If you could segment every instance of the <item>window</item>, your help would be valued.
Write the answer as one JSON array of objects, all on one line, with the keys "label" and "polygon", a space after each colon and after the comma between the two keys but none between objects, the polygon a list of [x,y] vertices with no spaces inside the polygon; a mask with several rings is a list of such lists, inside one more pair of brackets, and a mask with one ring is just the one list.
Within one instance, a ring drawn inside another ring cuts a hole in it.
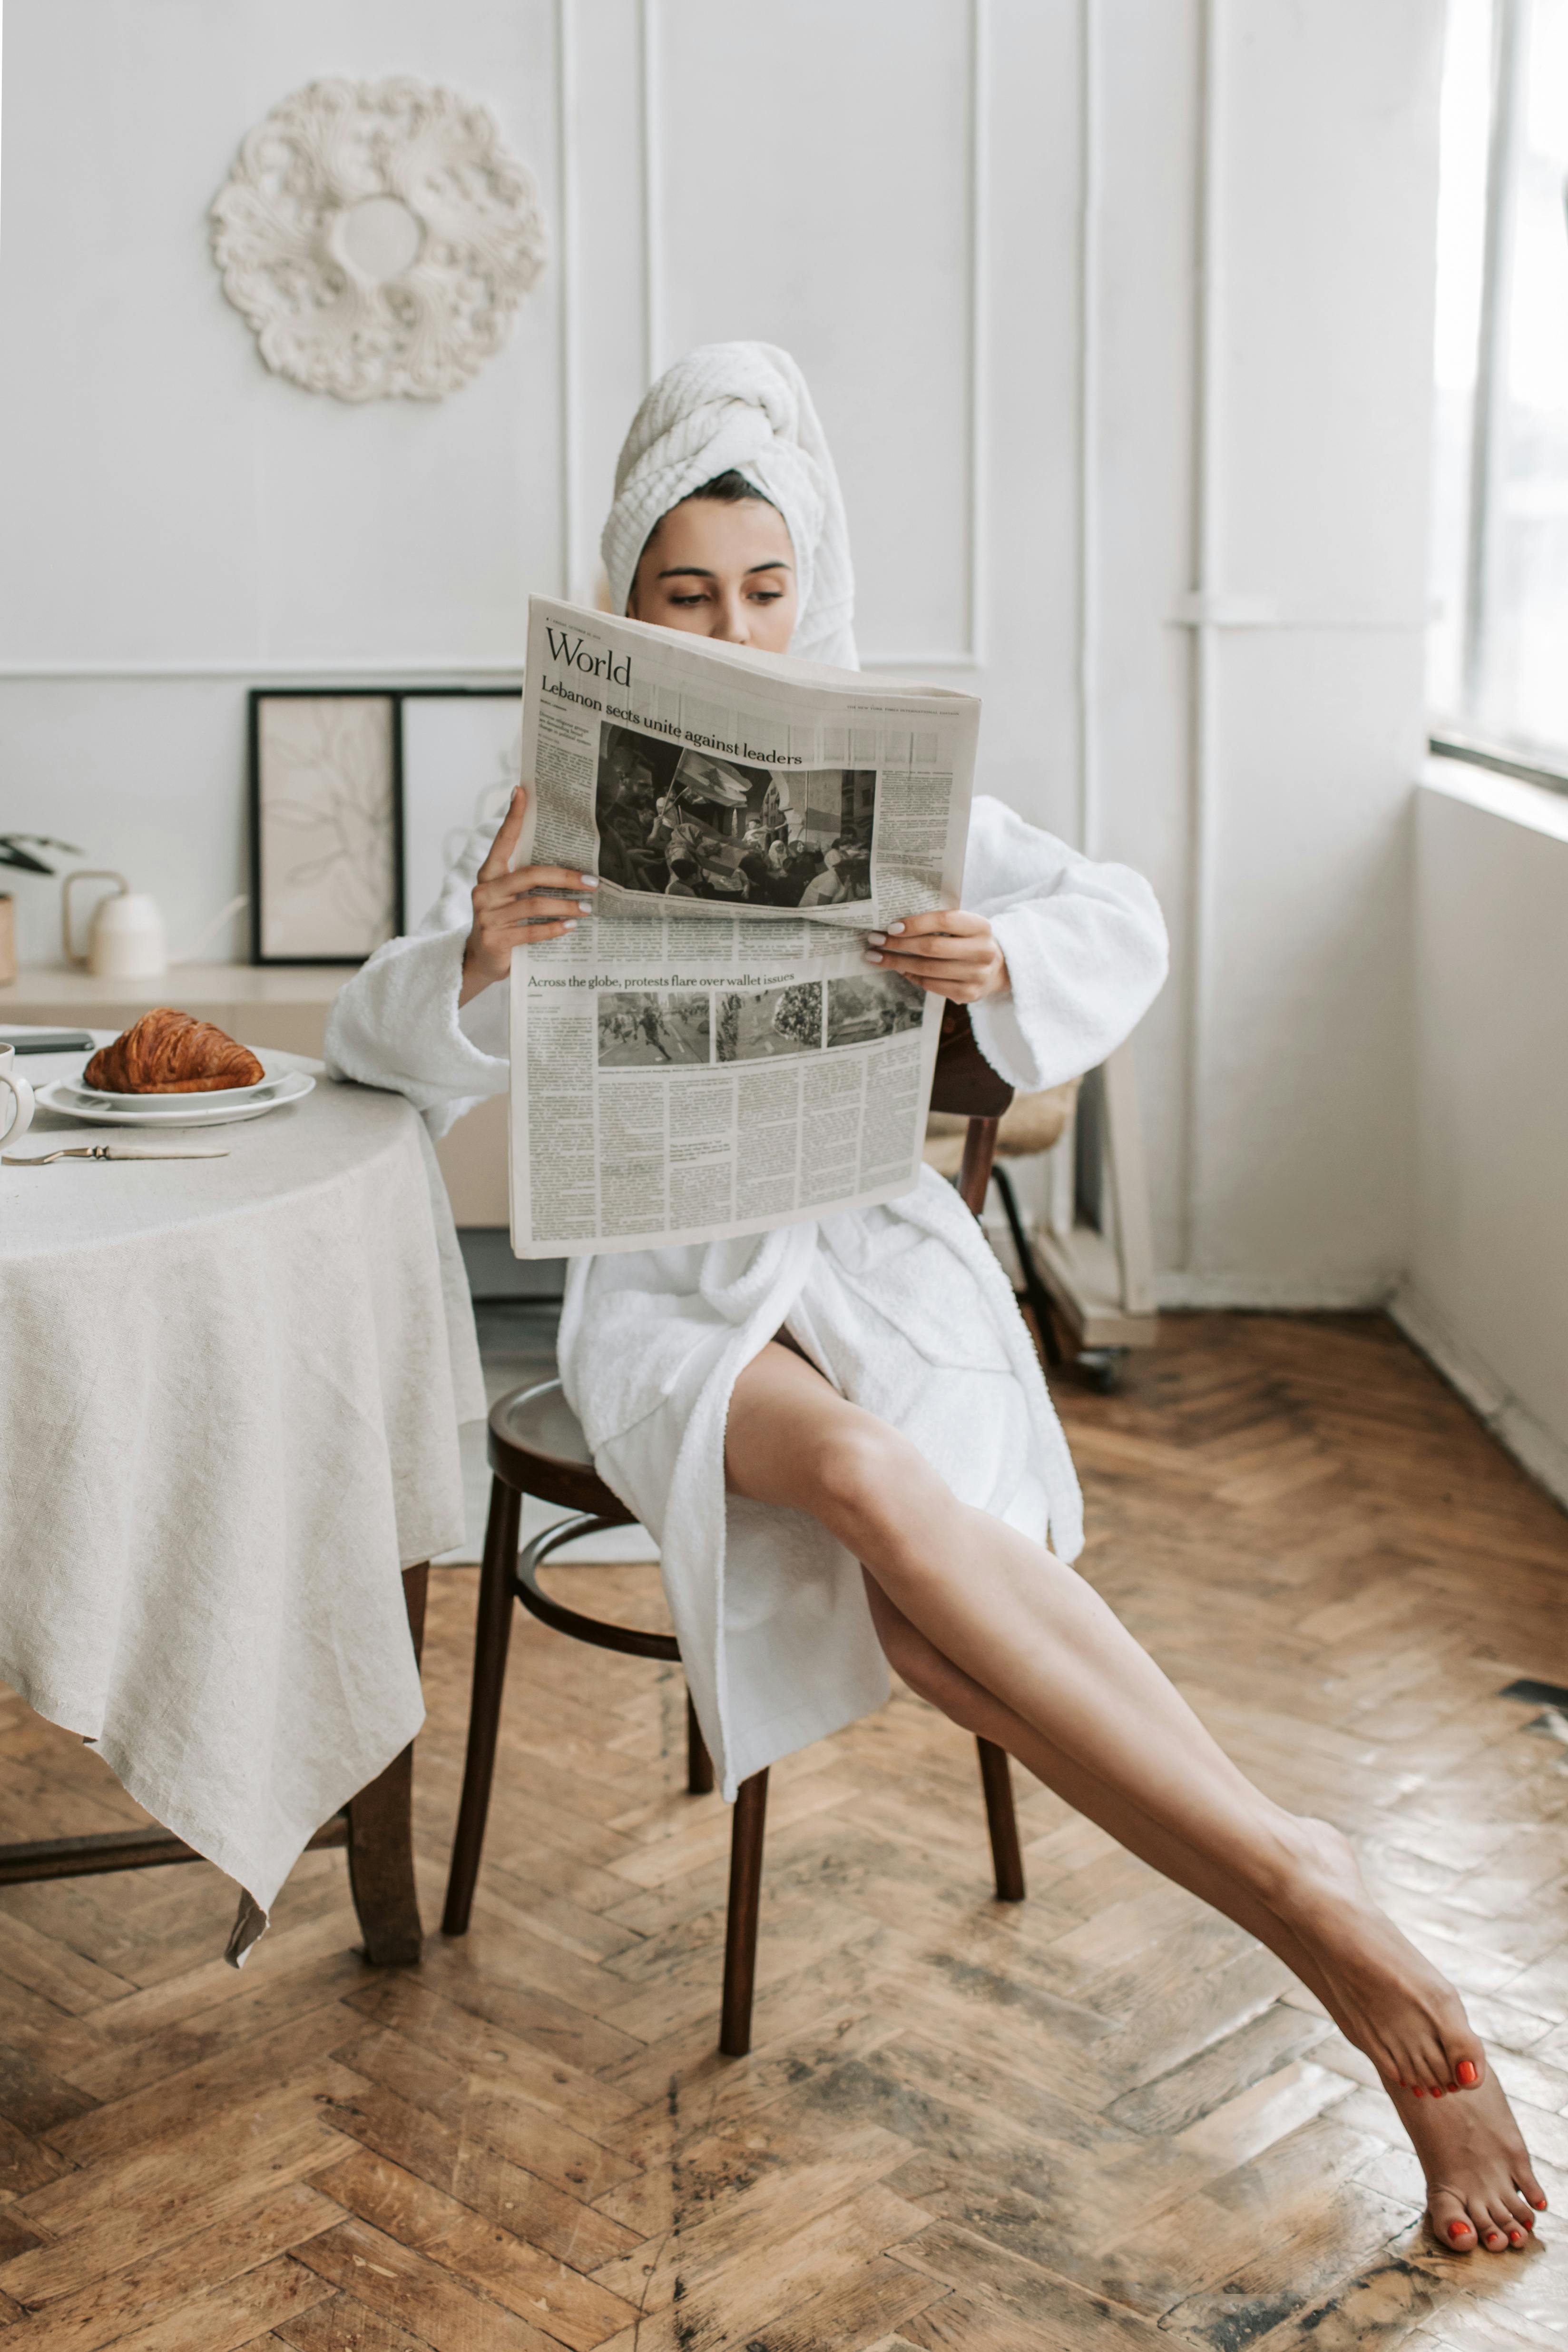
[{"label": "window", "polygon": [[1490,750],[1568,781],[1568,0],[1450,0],[1442,107],[1438,243],[1431,698],[1438,735]]}]

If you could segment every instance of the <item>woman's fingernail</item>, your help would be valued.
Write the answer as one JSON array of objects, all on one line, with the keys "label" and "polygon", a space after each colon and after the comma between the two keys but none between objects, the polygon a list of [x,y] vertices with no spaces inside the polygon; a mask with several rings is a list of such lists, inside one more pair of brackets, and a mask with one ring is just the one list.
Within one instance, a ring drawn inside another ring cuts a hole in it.
[{"label": "woman's fingernail", "polygon": [[598,877],[584,873],[580,878],[582,887],[591,889],[596,889],[599,886]]},{"label": "woman's fingernail", "polygon": [[1456,2071],[1458,2082],[1462,2085],[1469,2086],[1473,2084],[1479,2080],[1479,2071],[1474,2063],[1467,2059],[1460,2062]]},{"label": "woman's fingernail", "polygon": [[592,902],[589,900],[579,900],[578,905],[580,912],[585,914],[592,912]]},{"label": "woman's fingernail", "polygon": [[881,931],[871,931],[866,936],[873,945],[879,947],[884,944],[886,934]]},{"label": "woman's fingernail", "polygon": [[577,927],[576,919],[569,919],[564,920],[561,926],[562,930],[568,931]]},{"label": "woman's fingernail", "polygon": [[873,965],[880,965],[883,961],[883,956],[875,951],[866,950],[864,957],[865,961]]},{"label": "woman's fingernail", "polygon": [[889,933],[895,934],[903,932],[904,926],[904,921],[894,921],[887,927]]}]

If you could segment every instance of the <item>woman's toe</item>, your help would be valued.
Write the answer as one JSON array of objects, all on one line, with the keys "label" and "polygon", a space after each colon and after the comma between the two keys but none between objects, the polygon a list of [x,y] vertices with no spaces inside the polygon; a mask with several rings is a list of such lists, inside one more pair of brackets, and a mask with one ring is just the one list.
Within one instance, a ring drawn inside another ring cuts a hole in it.
[{"label": "woman's toe", "polygon": [[1500,2190],[1489,2200],[1489,2213],[1492,2226],[1502,2234],[1506,2242],[1511,2233],[1521,2226],[1516,2215],[1511,2211],[1506,2191]]},{"label": "woman's toe", "polygon": [[1408,2080],[1420,2086],[1428,2096],[1440,2095],[1448,2087],[1452,2078],[1451,2070],[1440,2043],[1435,2039],[1417,2045],[1411,2050]]},{"label": "woman's toe", "polygon": [[1476,2229],[1461,2200],[1455,2193],[1446,2189],[1437,2189],[1432,2194],[1428,2209],[1431,2228],[1439,2244],[1457,2254],[1473,2252],[1478,2242]]},{"label": "woman's toe", "polygon": [[1535,2216],[1526,2198],[1517,2189],[1510,2188],[1503,2191],[1499,2200],[1500,2209],[1506,2211],[1508,2227],[1521,2227],[1527,2230],[1533,2230]]},{"label": "woman's toe", "polygon": [[1478,2089],[1486,2077],[1485,2046],[1465,2023],[1457,2031],[1443,2035],[1443,2058],[1447,2070],[1444,2079],[1447,2086],[1458,2090]]}]

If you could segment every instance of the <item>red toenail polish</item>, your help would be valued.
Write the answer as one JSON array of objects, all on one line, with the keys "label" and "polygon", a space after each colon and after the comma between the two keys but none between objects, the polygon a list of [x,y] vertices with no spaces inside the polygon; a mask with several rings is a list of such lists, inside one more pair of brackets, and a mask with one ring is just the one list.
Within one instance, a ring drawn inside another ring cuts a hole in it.
[{"label": "red toenail polish", "polygon": [[1423,2088],[1418,2084],[1413,2084],[1409,2086],[1414,2096],[1418,2098],[1424,2095]]},{"label": "red toenail polish", "polygon": [[1518,2229],[1510,2232],[1510,2242],[1517,2247],[1524,2243],[1524,2233]]},{"label": "red toenail polish", "polygon": [[1474,2063],[1467,2059],[1459,2063],[1457,2070],[1457,2077],[1459,2084],[1466,2086],[1473,2085],[1479,2079],[1479,2071]]},{"label": "red toenail polish", "polygon": [[1469,2233],[1469,2224],[1455,2221],[1448,2223],[1448,2233],[1451,2240],[1458,2240]]},{"label": "red toenail polish", "polygon": [[1440,2098],[1443,2095],[1441,2088],[1434,2086],[1430,2090],[1428,2095],[1435,2099]]}]

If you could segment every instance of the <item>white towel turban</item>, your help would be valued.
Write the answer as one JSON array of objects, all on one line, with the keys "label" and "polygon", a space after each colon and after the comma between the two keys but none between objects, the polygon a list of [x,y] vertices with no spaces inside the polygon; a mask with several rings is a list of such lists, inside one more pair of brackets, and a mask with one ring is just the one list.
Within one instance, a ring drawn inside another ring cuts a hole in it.
[{"label": "white towel turban", "polygon": [[859,667],[852,630],[853,583],[846,521],[836,471],[800,370],[785,351],[763,342],[744,341],[702,345],[667,371],[643,399],[622,447],[616,469],[615,498],[601,542],[614,612],[624,614],[640,553],[663,516],[693,491],[727,469],[737,470],[780,509],[793,541],[800,609],[789,651],[800,656],[852,668]]}]

